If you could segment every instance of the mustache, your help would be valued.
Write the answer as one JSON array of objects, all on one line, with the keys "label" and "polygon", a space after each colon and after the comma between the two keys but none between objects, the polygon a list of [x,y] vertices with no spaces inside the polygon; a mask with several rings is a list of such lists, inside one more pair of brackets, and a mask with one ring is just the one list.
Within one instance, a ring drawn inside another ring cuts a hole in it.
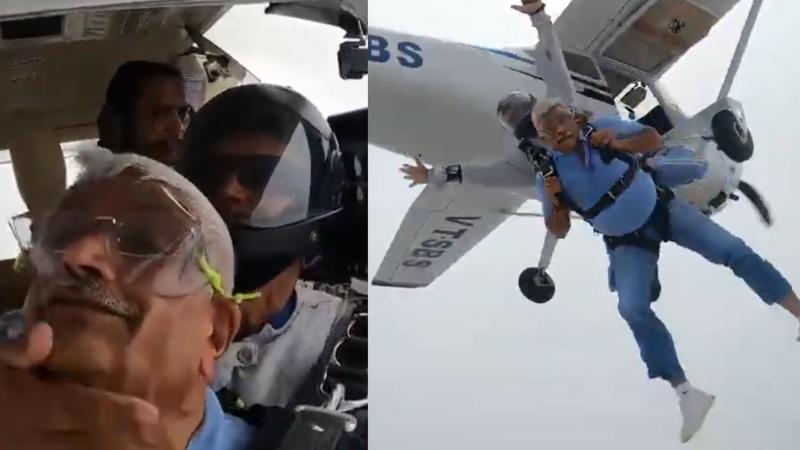
[{"label": "mustache", "polygon": [[109,290],[101,281],[91,278],[80,278],[71,277],[60,279],[53,284],[44,297],[43,306],[56,303],[67,304],[90,307],[102,310],[108,313],[132,320],[138,319],[142,313],[137,306],[120,298]]}]

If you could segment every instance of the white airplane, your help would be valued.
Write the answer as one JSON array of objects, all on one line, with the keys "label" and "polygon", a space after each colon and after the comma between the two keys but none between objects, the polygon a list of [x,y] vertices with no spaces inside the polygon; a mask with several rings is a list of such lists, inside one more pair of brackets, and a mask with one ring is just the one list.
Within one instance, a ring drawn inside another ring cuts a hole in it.
[{"label": "white airplane", "polygon": [[[369,143],[409,156],[421,155],[437,168],[459,164],[463,170],[462,182],[429,183],[410,207],[371,284],[394,287],[417,288],[429,285],[511,215],[541,215],[516,212],[525,201],[536,198],[534,168],[517,148],[516,140],[497,122],[497,102],[512,91],[566,99],[574,107],[601,116],[626,114],[630,119],[646,98],[656,105],[636,120],[661,132],[667,145],[684,145],[709,164],[705,177],[675,189],[675,193],[710,215],[723,209],[738,190],[754,203],[765,223],[770,224],[769,212],[755,189],[741,180],[742,166],[752,155],[753,143],[740,102],[727,97],[761,6],[761,0],[754,1],[717,100],[694,116],[688,118],[661,87],[659,78],[739,2],[732,0],[573,0],[554,23],[538,20],[539,42],[535,48],[489,49],[373,28],[369,38],[370,104]],[[537,270],[546,277],[535,282],[555,288],[545,271],[557,241],[548,232]]]}]

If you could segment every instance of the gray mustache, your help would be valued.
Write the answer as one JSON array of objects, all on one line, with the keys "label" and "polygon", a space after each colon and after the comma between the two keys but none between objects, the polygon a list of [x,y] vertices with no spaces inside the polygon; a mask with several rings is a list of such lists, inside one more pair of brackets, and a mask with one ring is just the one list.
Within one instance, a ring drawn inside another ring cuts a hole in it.
[{"label": "gray mustache", "polygon": [[67,289],[75,293],[76,296],[82,297],[86,301],[109,311],[115,314],[128,318],[137,318],[141,314],[138,308],[130,303],[120,299],[109,291],[100,281],[93,279],[67,279],[55,284],[59,287]]}]

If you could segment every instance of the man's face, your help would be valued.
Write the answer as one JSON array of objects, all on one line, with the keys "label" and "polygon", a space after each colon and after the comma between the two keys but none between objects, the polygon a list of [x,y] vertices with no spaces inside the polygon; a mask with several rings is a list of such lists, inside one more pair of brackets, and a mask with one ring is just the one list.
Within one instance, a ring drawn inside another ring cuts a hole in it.
[{"label": "man's face", "polygon": [[279,140],[264,135],[240,134],[223,141],[214,150],[205,164],[208,173],[200,179],[192,180],[209,199],[228,226],[246,223],[258,206],[260,213],[278,217],[295,208],[299,203],[292,192],[283,192],[270,183],[278,165],[281,164],[285,167],[292,162],[282,160],[285,147]]},{"label": "man's face", "polygon": [[176,79],[164,77],[158,77],[146,81],[142,87],[141,94],[137,97],[134,107],[133,128],[134,126],[135,152],[169,165],[174,165],[178,160],[182,147],[182,138],[185,125],[188,118],[189,106],[186,100],[182,82]]},{"label": "man's face", "polygon": [[551,145],[553,149],[563,153],[570,153],[575,151],[579,134],[579,130],[578,125],[572,113],[564,107],[556,107],[543,116],[539,132],[547,144]]},{"label": "man's face", "polygon": [[86,182],[68,192],[53,215],[43,224],[41,238],[33,249],[34,277],[26,305],[28,319],[46,321],[53,328],[53,353],[44,366],[44,374],[56,378],[150,398],[179,400],[191,388],[208,381],[208,367],[226,344],[221,346],[217,334],[234,334],[236,329],[220,330],[219,307],[192,258],[200,243],[182,228],[190,229],[191,220],[160,183],[141,181],[129,171],[113,178]]}]

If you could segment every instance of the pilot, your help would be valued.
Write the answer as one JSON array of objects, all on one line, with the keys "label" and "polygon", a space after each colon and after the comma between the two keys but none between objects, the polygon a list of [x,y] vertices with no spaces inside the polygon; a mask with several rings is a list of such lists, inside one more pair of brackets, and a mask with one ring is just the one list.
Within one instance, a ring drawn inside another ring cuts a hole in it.
[{"label": "pilot", "polygon": [[177,161],[181,148],[181,140],[183,132],[192,112],[192,108],[187,101],[182,71],[168,64],[149,61],[129,61],[119,67],[108,84],[104,104],[97,118],[99,138],[98,145],[117,153],[133,152],[146,156],[171,166]]},{"label": "pilot", "polygon": [[545,194],[542,198],[548,230],[563,239],[570,227],[570,210],[580,214],[604,239],[609,254],[611,278],[619,299],[618,310],[631,329],[651,378],[664,378],[676,389],[683,418],[681,437],[685,443],[699,429],[714,400],[713,396],[691,386],[679,362],[671,334],[650,308],[650,287],[656,274],[660,242],[670,241],[701,255],[713,263],[727,266],[768,305],[779,304],[800,320],[800,302],[787,280],[768,262],[763,259],[742,241],[670,191],[659,186],[637,166],[635,156],[655,152],[663,146],[660,135],[653,130],[634,126],[632,122],[605,120],[602,129],[588,135],[583,134],[570,109],[557,100],[539,99],[531,116],[545,143],[549,145],[557,176],[538,183]]},{"label": "pilot", "polygon": [[335,322],[350,314],[353,306],[334,295],[307,287],[298,281],[304,266],[317,252],[320,236],[320,225],[340,210],[340,167],[338,143],[326,120],[315,106],[301,95],[289,89],[268,85],[243,85],[223,92],[198,110],[186,132],[185,153],[178,167],[211,201],[228,225],[233,239],[237,263],[234,291],[245,296],[255,293],[255,298],[241,304],[242,324],[235,341],[217,365],[213,386],[236,395],[241,406],[287,407],[295,403],[301,386],[321,357]]},{"label": "pilot", "polygon": [[46,218],[30,248],[33,279],[23,310],[7,314],[0,323],[0,333],[6,340],[0,348],[0,424],[0,448],[112,449],[157,448],[200,450],[244,450],[254,431],[239,418],[225,415],[210,385],[214,374],[214,363],[234,339],[241,319],[232,294],[234,263],[233,247],[224,223],[209,201],[187,180],[168,167],[137,154],[116,155],[99,148],[77,158],[84,171]]}]

